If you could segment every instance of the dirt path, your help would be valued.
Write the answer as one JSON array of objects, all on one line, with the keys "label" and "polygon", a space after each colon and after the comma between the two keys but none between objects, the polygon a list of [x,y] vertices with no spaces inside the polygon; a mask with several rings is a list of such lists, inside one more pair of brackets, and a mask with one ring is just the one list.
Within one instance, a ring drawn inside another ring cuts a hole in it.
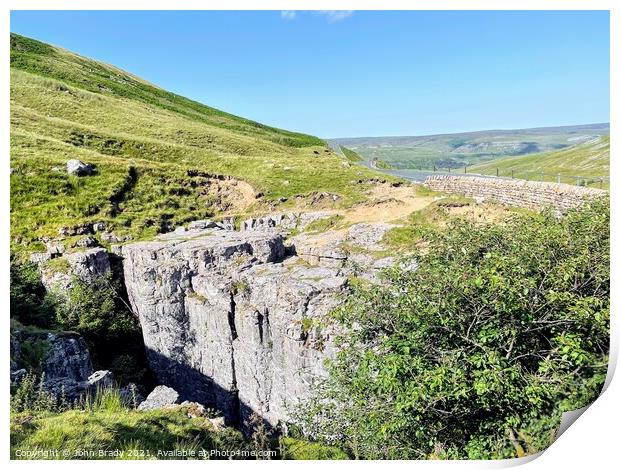
[{"label": "dirt path", "polygon": [[344,223],[351,224],[364,222],[369,223],[374,223],[383,222],[396,223],[415,211],[421,210],[433,202],[434,198],[426,196],[417,196],[414,186],[404,186],[396,187],[386,184],[375,187],[370,193],[368,201],[349,209],[343,210],[336,210],[333,212],[344,216]]}]

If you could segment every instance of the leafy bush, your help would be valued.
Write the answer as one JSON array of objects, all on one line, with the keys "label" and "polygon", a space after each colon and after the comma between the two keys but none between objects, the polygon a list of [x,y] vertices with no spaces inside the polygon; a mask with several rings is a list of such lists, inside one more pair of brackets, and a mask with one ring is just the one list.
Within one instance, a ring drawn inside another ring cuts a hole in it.
[{"label": "leafy bush", "polygon": [[562,411],[583,407],[596,398],[605,379],[609,341],[609,204],[608,199],[558,217],[550,212],[540,215],[514,214],[504,224],[480,227],[464,220],[453,222],[446,230],[425,236],[427,243],[418,255],[419,268],[412,273],[395,269],[386,274],[386,287],[355,285],[353,294],[334,315],[346,328],[340,339],[341,352],[329,366],[331,375],[313,401],[299,411],[307,431],[317,438],[346,442],[354,456],[368,458],[506,458],[543,449],[550,444]]},{"label": "leafy bush", "polygon": [[49,351],[50,347],[50,343],[44,338],[28,338],[20,343],[19,357],[17,361],[18,366],[25,369],[38,372],[41,372],[41,366]]},{"label": "leafy bush", "polygon": [[54,396],[45,390],[44,386],[45,380],[45,374],[38,376],[33,372],[28,372],[22,379],[19,385],[11,396],[10,404],[12,413],[31,412],[41,412],[46,411],[50,412],[59,411],[65,408],[65,402],[63,398]]},{"label": "leafy bush", "polygon": [[87,282],[77,277],[72,279],[72,288],[68,290],[66,300],[59,300],[56,310],[56,317],[60,327],[89,336],[101,336],[112,337],[133,331],[137,328],[137,323],[127,308],[119,308],[118,289],[110,273],[98,276]]},{"label": "leafy bush", "polygon": [[123,385],[129,382],[144,383],[148,378],[144,346],[139,323],[122,296],[122,288],[111,272],[86,281],[73,277],[72,288],[67,291],[65,295],[58,297],[56,303],[56,314],[57,326],[63,329],[77,332],[83,335],[88,344],[95,367],[110,369],[115,375],[116,380]]},{"label": "leafy bush", "polygon": [[10,268],[10,315],[22,323],[42,327],[49,327],[53,321],[54,317],[54,306],[52,301],[47,295],[44,287],[41,282],[41,277],[36,265],[31,262],[20,262],[12,256]]}]

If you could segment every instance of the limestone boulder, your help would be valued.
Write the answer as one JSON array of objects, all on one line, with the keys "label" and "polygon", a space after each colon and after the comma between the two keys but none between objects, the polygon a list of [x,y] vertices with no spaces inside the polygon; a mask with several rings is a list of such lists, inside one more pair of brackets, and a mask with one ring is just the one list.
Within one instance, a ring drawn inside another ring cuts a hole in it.
[{"label": "limestone boulder", "polygon": [[179,403],[179,394],[173,388],[163,385],[161,385],[156,387],[147,397],[146,399],[138,405],[138,410],[148,410],[165,408],[165,407]]},{"label": "limestone boulder", "polygon": [[95,169],[94,165],[86,163],[76,159],[73,159],[66,162],[66,170],[68,174],[79,176],[87,176],[93,174]]}]

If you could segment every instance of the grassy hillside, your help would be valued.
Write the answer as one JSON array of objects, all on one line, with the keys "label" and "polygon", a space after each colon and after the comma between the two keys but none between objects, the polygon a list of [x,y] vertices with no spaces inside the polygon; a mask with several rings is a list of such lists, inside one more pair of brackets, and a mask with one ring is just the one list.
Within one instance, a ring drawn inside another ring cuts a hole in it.
[{"label": "grassy hillside", "polygon": [[343,146],[340,147],[340,148],[342,152],[349,161],[354,162],[358,162],[363,160],[363,158],[355,152],[354,151]]},{"label": "grassy hillside", "polygon": [[[304,203],[306,196],[323,192],[338,195],[337,204],[345,206],[363,199],[367,180],[377,175],[370,170],[350,165],[344,157],[333,152],[319,138],[274,128],[229,114],[165,91],[119,69],[28,38],[11,34],[11,228],[13,249],[32,249],[40,237],[57,235],[60,227],[103,221],[118,235],[128,234],[134,238],[147,237],[194,219],[243,212],[276,204]],[[68,159],[78,159],[96,165],[96,174],[86,177],[68,176],[64,168]],[[227,175],[243,182],[214,183],[213,175]]]},{"label": "grassy hillside", "polygon": [[375,158],[394,169],[407,169],[430,170],[435,166],[439,168],[455,168],[511,156],[520,156],[571,147],[599,136],[609,134],[609,124],[593,124],[587,125],[508,130],[495,130],[450,134],[419,136],[367,137],[332,139],[331,142],[346,146],[354,150],[369,161]]},{"label": "grassy hillside", "polygon": [[[500,159],[492,162],[476,165],[468,168],[468,172],[474,172],[484,174],[496,174],[498,168],[500,176],[512,176],[513,172],[516,178],[539,179],[539,174],[544,172],[543,179],[549,181],[557,181],[557,174],[562,174],[561,181],[568,183],[576,183],[576,177],[581,177],[585,179],[586,183],[598,186],[597,178],[604,177],[609,177],[610,153],[610,139],[608,135],[566,149],[518,157]],[[603,187],[609,187],[608,181],[604,181]]]}]

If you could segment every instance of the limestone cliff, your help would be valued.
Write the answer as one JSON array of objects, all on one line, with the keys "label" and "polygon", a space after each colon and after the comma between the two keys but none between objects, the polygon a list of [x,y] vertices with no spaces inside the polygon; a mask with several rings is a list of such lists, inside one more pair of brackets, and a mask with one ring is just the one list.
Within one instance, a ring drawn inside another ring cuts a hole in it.
[{"label": "limestone cliff", "polygon": [[246,422],[253,412],[262,415],[272,426],[287,419],[293,407],[311,393],[313,383],[324,374],[324,359],[333,353],[332,332],[327,316],[341,301],[347,278],[339,268],[311,267],[295,256],[288,257],[282,236],[278,233],[253,230],[241,232],[212,229],[186,232],[160,241],[129,244],[122,249],[125,282],[132,308],[139,315],[150,364],[160,382],[177,390],[182,398],[218,407],[230,422]]}]

